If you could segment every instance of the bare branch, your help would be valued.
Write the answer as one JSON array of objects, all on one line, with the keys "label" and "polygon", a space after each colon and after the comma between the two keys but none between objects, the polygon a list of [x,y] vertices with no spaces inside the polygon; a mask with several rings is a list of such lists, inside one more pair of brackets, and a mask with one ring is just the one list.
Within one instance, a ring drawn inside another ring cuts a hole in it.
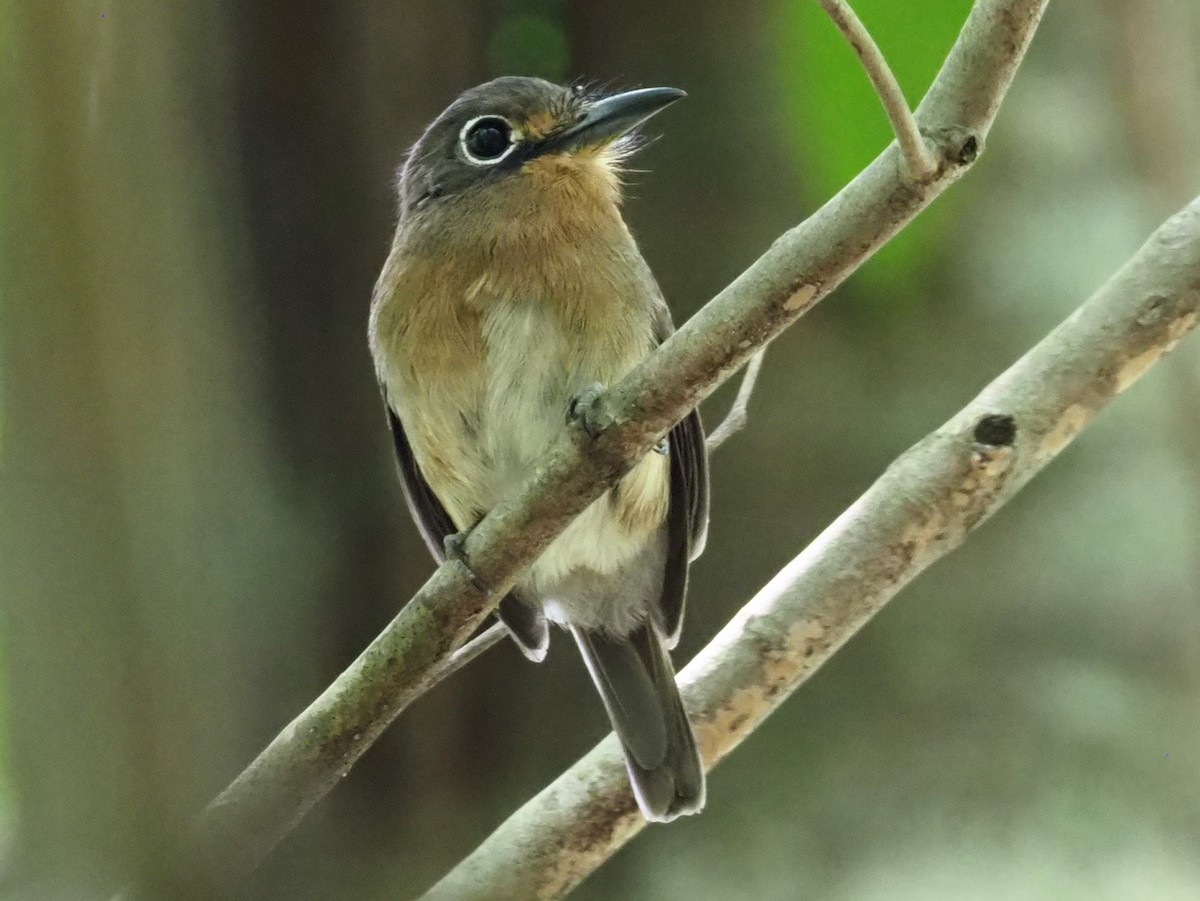
[{"label": "bare branch", "polygon": [[734,401],[724,420],[706,437],[707,450],[712,451],[719,447],[731,436],[745,427],[748,419],[748,404],[754,390],[765,355],[766,347],[760,347],[751,358]]},{"label": "bare branch", "polygon": [[577,427],[563,431],[521,490],[495,506],[467,537],[463,548],[474,572],[492,591],[482,592],[459,562],[445,562],[366,650],[312,704],[287,726],[206,810],[197,825],[195,839],[209,866],[231,878],[255,865],[348,770],[394,718],[422,691],[431,672],[472,634],[520,574],[569,523],[655,446],[660,437],[769,341],[827,295],[961,175],[975,159],[1048,0],[978,0],[938,76],[916,113],[937,160],[937,171],[927,182],[916,184],[907,176],[899,147],[891,144],[855,179],[810,218],[779,238],[761,257],[598,402],[595,420],[603,429],[594,440]]},{"label": "bare branch", "polygon": [[485,651],[504,639],[507,633],[503,623],[496,622],[483,632],[452,653],[443,663],[430,674],[427,681],[428,687],[443,680],[471,662]]},{"label": "bare branch", "polygon": [[933,176],[937,169],[937,162],[929,152],[904,95],[882,52],[852,8],[846,0],[817,0],[855,51],[879,97],[904,155],[911,176],[918,181],[923,181]]},{"label": "bare branch", "polygon": [[[1166,223],[1103,288],[950,421],[899,457],[873,486],[755,596],[680,674],[679,680],[707,767],[717,764],[916,575],[956,547],[1071,442],[1096,413],[1168,352],[1200,318],[1200,198]],[[551,899],[561,897],[645,826],[629,790],[617,741],[612,735],[522,808],[425,896],[425,901],[507,898]]]}]

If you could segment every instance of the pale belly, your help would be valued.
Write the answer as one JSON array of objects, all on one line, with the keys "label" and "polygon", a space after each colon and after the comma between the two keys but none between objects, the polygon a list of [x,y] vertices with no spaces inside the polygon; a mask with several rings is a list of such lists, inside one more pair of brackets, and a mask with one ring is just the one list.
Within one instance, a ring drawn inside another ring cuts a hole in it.
[{"label": "pale belly", "polygon": [[[517,307],[505,305],[484,319],[485,383],[479,421],[478,444],[493,503],[522,485],[534,465],[564,428],[569,400],[591,383],[612,384],[640,361],[645,345],[622,348],[620,354],[597,355],[591,342],[571,341],[539,304],[529,304]],[[588,507],[549,547],[528,571],[524,581],[527,591],[546,601],[547,614],[553,619],[578,623],[597,613],[605,619],[624,619],[620,611],[582,611],[563,588],[565,583],[579,583],[582,569],[600,576],[617,575],[656,541],[666,514],[668,467],[666,458],[652,452],[625,478],[617,501],[607,494]],[[645,605],[646,598],[608,599],[609,604]],[[593,607],[598,601],[594,596],[581,601]]]}]

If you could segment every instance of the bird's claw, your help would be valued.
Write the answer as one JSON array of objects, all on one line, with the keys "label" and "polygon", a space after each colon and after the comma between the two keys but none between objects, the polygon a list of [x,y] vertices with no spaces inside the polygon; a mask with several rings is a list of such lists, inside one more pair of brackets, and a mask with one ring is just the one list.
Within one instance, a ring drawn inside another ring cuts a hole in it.
[{"label": "bird's claw", "polygon": [[464,547],[468,531],[462,531],[446,535],[442,541],[446,559],[455,561],[464,569],[471,584],[485,596],[490,597],[492,593],[491,589],[480,579],[469,564]]},{"label": "bird's claw", "polygon": [[569,423],[576,423],[593,439],[597,438],[608,424],[600,402],[605,389],[600,383],[593,383],[584,388],[568,402],[567,419]]}]

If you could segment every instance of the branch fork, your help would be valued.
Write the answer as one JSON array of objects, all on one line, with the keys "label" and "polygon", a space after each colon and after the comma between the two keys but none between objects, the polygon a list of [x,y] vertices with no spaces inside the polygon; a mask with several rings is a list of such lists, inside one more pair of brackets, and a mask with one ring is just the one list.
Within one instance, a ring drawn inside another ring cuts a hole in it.
[{"label": "branch fork", "polygon": [[937,161],[929,150],[917,122],[883,53],[853,9],[846,0],[817,0],[849,43],[861,62],[882,103],[906,163],[910,178],[919,183],[930,181],[937,175],[939,167]]}]

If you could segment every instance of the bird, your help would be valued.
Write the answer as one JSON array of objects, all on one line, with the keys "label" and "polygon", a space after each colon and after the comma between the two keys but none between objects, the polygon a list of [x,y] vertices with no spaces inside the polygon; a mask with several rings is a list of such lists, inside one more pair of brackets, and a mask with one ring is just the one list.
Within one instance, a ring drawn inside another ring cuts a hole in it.
[{"label": "bird", "polygon": [[[499,500],[525,483],[538,459],[573,418],[585,427],[601,388],[623,378],[673,332],[672,314],[621,213],[624,164],[641,143],[638,127],[684,95],[683,90],[661,87],[609,92],[507,75],[462,92],[423,132],[399,169],[397,230],[370,300],[369,343],[390,426],[403,493],[413,518],[437,563],[454,556],[466,565],[462,538]],[[679,693],[669,652],[679,639],[690,565],[705,547],[709,514],[709,478],[703,426],[695,409],[557,537],[498,603],[497,616],[526,657],[539,663],[548,651],[550,623],[573,635],[621,745],[634,796],[646,820],[664,822],[701,810],[705,799],[705,769]]]}]

